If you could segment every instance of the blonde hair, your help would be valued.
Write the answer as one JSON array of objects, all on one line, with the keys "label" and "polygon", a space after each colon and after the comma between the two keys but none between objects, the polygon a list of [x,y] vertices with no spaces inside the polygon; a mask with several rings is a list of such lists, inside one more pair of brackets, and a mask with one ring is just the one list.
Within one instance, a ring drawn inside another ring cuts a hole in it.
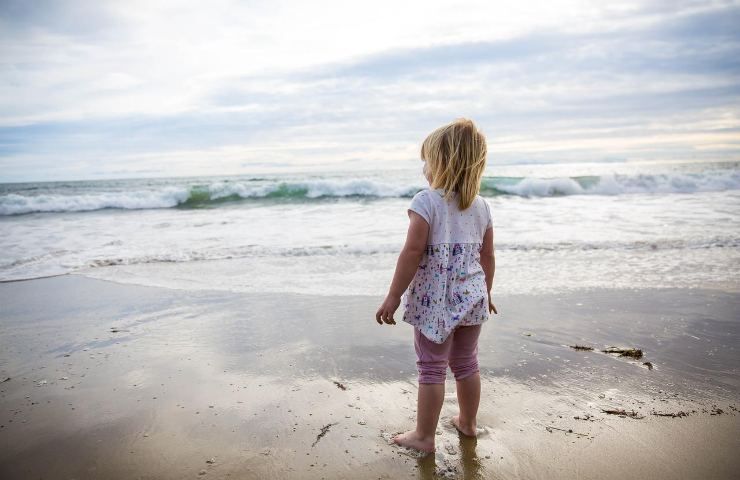
[{"label": "blonde hair", "polygon": [[487,147],[485,136],[479,131],[471,119],[461,118],[433,131],[424,141],[421,147],[421,159],[427,162],[431,188],[435,189],[440,188],[445,190],[445,198],[449,200],[454,192],[459,194],[458,203],[460,210],[465,210],[471,205],[480,189],[480,181],[486,163]]}]

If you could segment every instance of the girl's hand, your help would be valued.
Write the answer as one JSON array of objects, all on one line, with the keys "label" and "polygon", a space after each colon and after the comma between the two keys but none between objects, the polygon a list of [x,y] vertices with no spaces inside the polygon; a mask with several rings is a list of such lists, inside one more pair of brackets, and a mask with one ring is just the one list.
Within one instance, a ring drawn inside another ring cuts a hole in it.
[{"label": "girl's hand", "polygon": [[489,294],[488,299],[488,303],[489,313],[490,315],[491,311],[495,314],[497,314],[498,313],[495,306],[492,302],[491,296]]},{"label": "girl's hand", "polygon": [[376,321],[381,325],[384,323],[392,325],[396,324],[395,320],[393,319],[393,315],[398,308],[400,304],[401,298],[389,295],[388,295],[383,302],[379,308],[376,313]]}]

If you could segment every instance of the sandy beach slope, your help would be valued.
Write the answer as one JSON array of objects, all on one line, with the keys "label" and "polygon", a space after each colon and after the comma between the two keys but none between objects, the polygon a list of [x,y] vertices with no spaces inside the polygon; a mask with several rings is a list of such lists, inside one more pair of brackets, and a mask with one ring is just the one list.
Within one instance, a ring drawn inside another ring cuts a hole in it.
[{"label": "sandy beach slope", "polygon": [[[499,297],[495,302],[501,313],[485,325],[479,346],[483,393],[479,419],[482,432],[477,440],[459,438],[447,421],[455,412],[454,383],[449,375],[435,455],[418,460],[387,444],[383,436],[412,427],[415,414],[416,377],[411,327],[400,322],[396,327],[379,326],[371,318],[380,299],[371,297],[264,295],[175,290],[128,285],[71,275],[0,285],[0,479],[261,478],[329,479],[334,478],[540,478],[544,479],[611,478],[731,479],[740,471],[739,369],[740,299],[736,293],[713,290],[604,290],[551,295]],[[643,356],[638,359],[601,352],[609,346],[641,348]],[[593,351],[572,349],[573,344],[594,347]]]}]

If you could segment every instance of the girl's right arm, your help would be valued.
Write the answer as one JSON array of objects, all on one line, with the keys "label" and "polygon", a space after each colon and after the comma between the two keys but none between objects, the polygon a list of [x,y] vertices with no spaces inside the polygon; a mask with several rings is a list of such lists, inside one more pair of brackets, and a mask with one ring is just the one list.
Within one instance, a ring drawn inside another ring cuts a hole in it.
[{"label": "girl's right arm", "polygon": [[413,279],[415,275],[425,250],[429,233],[429,225],[423,217],[414,211],[409,210],[410,223],[405,244],[399,256],[394,275],[388,294],[376,313],[376,321],[380,324],[396,324],[393,315],[400,304],[401,296]]},{"label": "girl's right arm", "polygon": [[496,308],[492,301],[491,293],[495,271],[495,258],[493,240],[493,227],[487,229],[484,235],[482,245],[480,252],[480,262],[484,272],[488,295],[489,309],[489,313],[492,311],[497,314]]}]

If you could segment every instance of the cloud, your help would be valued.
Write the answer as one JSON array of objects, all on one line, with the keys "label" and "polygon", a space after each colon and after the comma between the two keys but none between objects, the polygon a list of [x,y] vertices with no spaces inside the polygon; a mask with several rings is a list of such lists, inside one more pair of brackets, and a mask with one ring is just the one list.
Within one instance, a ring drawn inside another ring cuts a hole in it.
[{"label": "cloud", "polygon": [[[572,1],[498,4],[478,1],[466,6],[477,15],[460,15],[443,3],[424,3],[428,16],[413,8],[390,17],[387,10],[368,4],[351,13],[344,3],[313,4],[276,2],[220,2],[206,12],[198,3],[181,7],[164,3],[96,3],[80,17],[89,2],[49,2],[44,8],[30,8],[26,2],[5,2],[2,7],[0,92],[0,179],[82,177],[87,172],[150,172],[213,173],[215,168],[234,173],[259,165],[342,167],[365,157],[367,165],[397,165],[416,159],[418,142],[433,128],[458,116],[472,116],[488,135],[494,162],[588,160],[611,158],[671,160],[680,156],[711,160],[738,158],[740,38],[733,27],[740,23],[740,5],[736,2],[641,2],[637,3]],[[363,15],[377,22],[387,21],[387,30],[363,23]]]}]

